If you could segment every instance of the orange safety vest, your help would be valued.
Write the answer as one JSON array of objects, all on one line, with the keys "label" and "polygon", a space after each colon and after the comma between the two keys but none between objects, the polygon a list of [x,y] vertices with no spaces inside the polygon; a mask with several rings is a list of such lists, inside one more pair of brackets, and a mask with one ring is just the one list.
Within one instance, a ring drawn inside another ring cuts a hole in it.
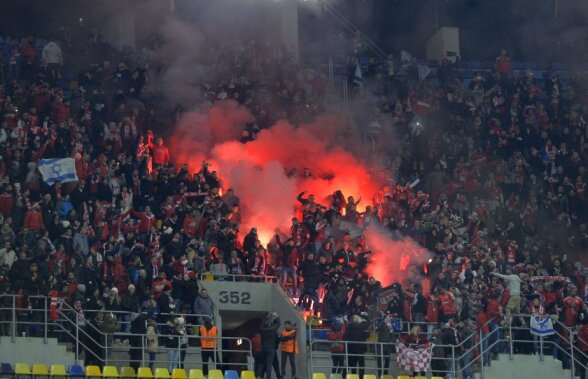
[{"label": "orange safety vest", "polygon": [[211,326],[213,327],[209,330],[205,328],[207,327],[201,326],[200,325],[201,347],[203,349],[214,349],[216,346],[216,338],[210,338],[213,337],[217,337],[217,330],[216,326]]},{"label": "orange safety vest", "polygon": [[298,353],[298,345],[297,343],[295,333],[296,335],[296,330],[285,330],[281,332],[281,337],[284,338],[295,336],[293,338],[282,341],[280,349],[281,351],[289,353]]}]

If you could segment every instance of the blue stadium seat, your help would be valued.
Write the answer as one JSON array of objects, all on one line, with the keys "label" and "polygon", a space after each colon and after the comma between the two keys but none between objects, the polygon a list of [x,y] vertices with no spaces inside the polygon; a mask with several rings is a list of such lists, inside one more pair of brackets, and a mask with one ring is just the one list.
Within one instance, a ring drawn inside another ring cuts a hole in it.
[{"label": "blue stadium seat", "polygon": [[472,69],[478,69],[482,66],[480,61],[474,60],[468,62],[467,67],[471,68]]},{"label": "blue stadium seat", "polygon": [[470,79],[474,77],[474,70],[466,69],[467,70],[463,70],[462,73],[461,77],[464,79]]},{"label": "blue stadium seat", "polygon": [[325,340],[327,339],[327,335],[329,331],[328,329],[319,329],[318,331],[317,329],[316,337],[314,338],[321,340]]},{"label": "blue stadium seat", "polygon": [[70,377],[83,377],[85,376],[83,368],[79,365],[70,365],[68,368],[68,373]]},{"label": "blue stadium seat", "polygon": [[544,79],[544,75],[543,71],[534,70],[533,73],[535,79],[538,80],[542,80]]},{"label": "blue stadium seat", "polygon": [[12,367],[10,363],[0,363],[0,375],[10,375],[10,377],[13,373]]},{"label": "blue stadium seat", "polygon": [[239,375],[238,375],[237,371],[233,370],[226,370],[224,374],[224,379],[239,379]]},{"label": "blue stadium seat", "polygon": [[511,64],[512,69],[515,70],[522,70],[523,68],[523,63],[516,61],[512,61]]}]

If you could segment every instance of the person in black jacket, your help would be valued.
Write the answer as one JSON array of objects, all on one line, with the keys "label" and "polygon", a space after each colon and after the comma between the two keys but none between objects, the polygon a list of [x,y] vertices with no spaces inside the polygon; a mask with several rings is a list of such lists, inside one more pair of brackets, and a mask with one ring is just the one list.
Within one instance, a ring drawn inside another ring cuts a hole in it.
[{"label": "person in black jacket", "polygon": [[296,270],[295,266],[296,262],[297,249],[294,245],[294,241],[291,237],[283,244],[280,238],[280,233],[279,229],[276,229],[275,234],[276,242],[281,252],[281,256],[280,263],[281,267],[280,280],[285,284],[289,276],[292,282],[292,294],[296,294],[297,290],[297,281]]},{"label": "person in black jacket", "polygon": [[175,309],[175,303],[171,295],[172,290],[169,285],[165,285],[163,290],[163,294],[161,296],[158,301],[159,315],[159,323],[164,323],[168,322],[171,318],[170,313],[173,313]]},{"label": "person in black jacket", "polygon": [[280,371],[276,351],[277,346],[279,342],[278,330],[281,324],[279,317],[276,312],[270,312],[264,319],[260,328],[261,334],[262,353],[265,358],[265,364],[264,368],[265,372],[265,379],[271,379],[272,367],[273,366],[277,376],[280,377]]},{"label": "person in black jacket", "polygon": [[130,358],[129,359],[130,361],[129,366],[134,368],[136,372],[141,364],[143,353],[142,349],[143,345],[143,337],[147,332],[147,322],[150,318],[152,314],[144,313],[138,314],[134,312],[131,316],[130,332],[133,334],[130,340],[130,345],[131,347],[129,351]]},{"label": "person in black jacket", "polygon": [[299,265],[298,269],[299,275],[301,275],[303,279],[303,290],[298,302],[297,306],[301,306],[303,302],[308,296],[313,302],[313,309],[314,315],[318,315],[319,305],[319,301],[317,292],[320,284],[322,281],[323,277],[318,265],[314,259],[314,253],[310,252],[305,260]]},{"label": "person in black jacket", "polygon": [[[365,370],[365,360],[364,356],[367,351],[367,345],[364,343],[368,336],[368,322],[358,315],[354,315],[346,331],[345,340],[350,342],[348,345],[348,359],[350,372],[357,375],[357,366],[359,366],[359,373],[360,377],[363,377]],[[363,342],[361,343],[352,343],[354,342]]]},{"label": "person in black jacket", "polygon": [[331,324],[334,322],[337,317],[341,317],[343,315],[343,311],[339,304],[339,303],[333,292],[334,291],[329,291],[325,296],[323,300],[321,317],[327,320],[328,323]]},{"label": "person in black jacket", "polygon": [[412,300],[411,305],[412,317],[415,322],[420,322],[424,321],[424,317],[426,313],[427,307],[427,302],[426,298],[422,295],[422,290],[419,284],[413,283],[411,286],[410,291],[415,294]]}]

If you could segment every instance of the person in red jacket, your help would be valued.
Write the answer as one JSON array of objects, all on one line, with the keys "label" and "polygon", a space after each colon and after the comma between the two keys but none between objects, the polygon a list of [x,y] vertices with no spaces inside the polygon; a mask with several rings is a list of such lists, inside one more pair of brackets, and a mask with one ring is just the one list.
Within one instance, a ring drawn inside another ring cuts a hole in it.
[{"label": "person in red jacket", "polygon": [[[488,325],[490,330],[489,344],[493,344],[500,339],[501,335],[501,330],[500,326],[502,321],[502,315],[501,306],[498,300],[502,295],[498,294],[488,302],[486,309],[486,316],[489,321]],[[499,344],[495,344],[492,350],[494,354],[499,354]]]},{"label": "person in red jacket", "polygon": [[13,195],[12,188],[11,186],[7,186],[5,190],[0,196],[0,213],[6,217],[10,215],[12,211],[14,204],[14,199]]},{"label": "person in red jacket", "polygon": [[439,309],[437,305],[437,298],[435,297],[437,294],[437,290],[435,295],[430,295],[427,300],[426,319],[427,323],[427,339],[431,339],[432,334],[435,327],[439,321]]},{"label": "person in red jacket", "polygon": [[133,216],[139,219],[139,233],[143,234],[147,234],[154,228],[156,223],[156,219],[155,215],[151,211],[150,206],[146,206],[144,212],[137,212],[133,210],[131,212]]},{"label": "person in red jacket", "polygon": [[475,309],[477,313],[476,316],[476,328],[478,332],[482,334],[481,347],[482,351],[479,353],[483,354],[483,361],[484,365],[489,366],[490,364],[490,352],[488,348],[489,344],[490,337],[490,330],[488,317],[486,313],[481,305],[476,305]]},{"label": "person in red jacket", "polygon": [[166,166],[169,162],[169,152],[168,148],[164,144],[163,139],[160,137],[156,139],[156,143],[153,143],[153,133],[149,130],[148,139],[148,145],[153,155],[153,164],[161,166]]},{"label": "person in red jacket", "polygon": [[457,311],[455,300],[453,293],[444,288],[443,288],[440,296],[439,297],[439,301],[441,305],[442,322],[446,322],[451,319],[455,319]]},{"label": "person in red jacket", "polygon": [[182,228],[182,232],[188,236],[188,237],[193,238],[196,236],[198,228],[199,222],[198,212],[197,210],[193,210],[190,214],[185,217]]},{"label": "person in red jacket", "polygon": [[495,67],[496,71],[501,74],[504,75],[508,75],[512,70],[510,59],[507,55],[506,49],[502,49],[499,56],[496,58]]},{"label": "person in red jacket", "polygon": [[586,308],[586,306],[583,302],[581,298],[577,296],[577,291],[576,287],[571,287],[569,296],[568,296],[563,300],[564,314],[564,322],[566,326],[571,327],[577,325],[580,320],[579,317],[582,310]]},{"label": "person in red jacket", "polygon": [[43,218],[40,206],[36,204],[33,208],[28,210],[25,215],[24,224],[24,228],[27,228],[33,231],[41,231],[45,229],[44,223],[43,222]]},{"label": "person in red jacket", "polygon": [[23,77],[28,80],[33,80],[33,75],[34,68],[33,66],[35,62],[36,52],[34,44],[34,40],[33,36],[29,36],[23,45],[22,49],[23,61],[24,61],[23,68]]}]

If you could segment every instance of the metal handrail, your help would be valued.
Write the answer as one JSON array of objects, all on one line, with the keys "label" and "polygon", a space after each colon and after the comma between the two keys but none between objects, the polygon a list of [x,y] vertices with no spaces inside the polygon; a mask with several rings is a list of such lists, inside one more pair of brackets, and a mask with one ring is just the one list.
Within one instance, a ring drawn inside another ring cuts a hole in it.
[{"label": "metal handrail", "polygon": [[[9,296],[13,299],[11,308],[0,308],[0,311],[12,311],[12,319],[0,322],[12,324],[12,339],[14,343],[18,325],[39,325],[43,327],[46,342],[49,327],[58,332],[63,333],[70,338],[75,345],[76,360],[80,355],[80,347],[85,351],[93,351],[96,347],[104,352],[103,356],[94,352],[95,356],[103,363],[138,361],[126,359],[122,360],[111,359],[108,352],[116,348],[109,345],[110,336],[126,337],[130,340],[140,338],[142,346],[121,346],[130,352],[134,349],[141,349],[140,358],[141,363],[145,364],[145,352],[148,348],[145,343],[147,335],[121,332],[111,333],[106,333],[99,329],[90,319],[86,320],[85,324],[90,330],[80,325],[79,313],[68,304],[64,303],[64,307],[56,309],[60,318],[56,320],[49,320],[47,316],[49,311],[48,302],[49,298],[45,296],[34,296],[44,300],[45,306],[41,309],[25,308],[16,308],[16,301],[17,295],[0,295],[1,296]],[[214,364],[216,364],[217,354],[221,352],[225,353],[244,354],[248,357],[252,357],[252,344],[250,339],[246,337],[206,337],[191,335],[185,335],[188,342],[186,346],[193,346],[195,341],[199,341],[204,338],[216,341],[214,351],[218,353],[213,354]],[[17,312],[26,311],[32,314],[45,313],[45,319],[43,323],[34,320],[26,321],[21,318],[17,317]],[[180,335],[158,334],[158,338],[172,337],[178,339],[178,357],[184,348],[180,343]],[[243,348],[233,349],[223,347],[223,342],[233,343],[237,346],[243,346]],[[243,366],[249,364],[245,358],[242,362],[222,363],[226,365]],[[197,349],[187,349],[186,354],[197,354]],[[89,312],[103,312],[108,313],[108,311],[97,310]],[[187,329],[197,325],[186,325]],[[98,337],[98,342],[90,332]],[[75,318],[70,317],[75,313]],[[88,346],[88,344],[94,345],[94,347]],[[156,361],[160,363],[168,361]]]},{"label": "metal handrail", "polygon": [[[518,340],[513,338],[513,331],[520,330],[529,330],[528,327],[524,327],[508,325],[509,333],[508,338],[492,338],[493,333],[498,333],[498,329],[494,329],[484,336],[479,330],[479,341],[474,342],[470,348],[464,348],[463,344],[478,335],[478,333],[474,333],[457,345],[435,345],[436,348],[451,349],[451,357],[432,357],[433,361],[446,361],[445,370],[435,370],[442,373],[465,376],[464,371],[480,362],[480,370],[483,376],[485,355],[498,345],[508,343],[511,360],[514,353],[514,343],[526,343],[539,344],[540,353],[538,358],[543,361],[543,351],[546,344],[558,349],[571,360],[572,376],[574,375],[576,365],[588,370],[587,366],[577,358],[581,357],[588,361],[588,354],[580,350],[574,343],[574,339],[579,337],[573,332],[573,328],[567,327],[558,320],[554,320],[554,326],[564,327],[568,331],[569,337],[565,337],[556,330],[553,334],[563,340],[568,339],[570,347],[563,348],[552,341],[545,341],[542,336],[532,340]],[[334,341],[322,339],[314,339],[312,326],[312,322],[309,328],[310,338],[309,344],[310,348],[310,370],[332,368],[333,366],[317,365],[313,363],[313,359],[323,356],[326,352],[314,348],[321,344],[328,344]],[[346,357],[354,355],[347,352],[347,343],[364,344],[373,347],[373,358],[380,361],[379,370],[383,365],[383,345],[394,345],[394,342],[376,342],[336,341],[346,345],[345,369],[349,369]],[[517,315],[511,316],[528,318],[532,315]],[[491,340],[495,339],[484,348],[485,340]],[[471,354],[468,360],[462,367],[465,357]],[[475,351],[479,351],[478,356],[472,356]],[[391,354],[390,359],[394,358],[395,354]],[[459,353],[456,355],[456,347]],[[367,365],[362,369],[368,369]],[[490,319],[486,324],[490,324]]]},{"label": "metal handrail", "polygon": [[[217,274],[210,272],[206,272],[202,274],[204,278],[208,277],[212,277],[212,280],[225,280],[225,278],[231,278],[231,281],[235,281],[235,278],[242,279],[240,278],[257,280],[262,279],[266,283],[274,283],[279,282],[279,278],[276,276],[267,275],[245,274]],[[206,279],[203,279],[203,283],[207,281]]]}]

